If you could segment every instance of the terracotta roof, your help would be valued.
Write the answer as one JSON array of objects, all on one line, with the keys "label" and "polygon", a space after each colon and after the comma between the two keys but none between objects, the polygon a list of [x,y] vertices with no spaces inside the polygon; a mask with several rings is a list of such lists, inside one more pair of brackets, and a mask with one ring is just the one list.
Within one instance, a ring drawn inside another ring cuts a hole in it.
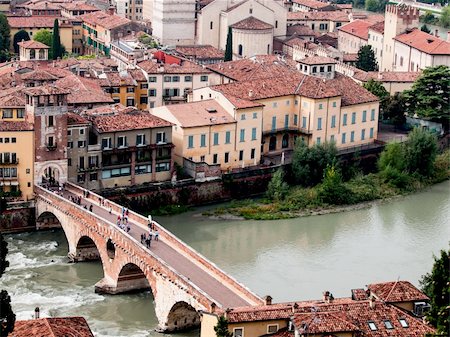
[{"label": "terracotta roof", "polygon": [[395,282],[388,282],[372,284],[368,285],[368,289],[377,297],[384,301],[393,303],[391,302],[418,301],[429,301],[429,298],[425,294],[420,291],[408,281],[397,281]]},{"label": "terracotta roof", "polygon": [[90,25],[99,26],[103,27],[107,29],[113,29],[130,23],[131,21],[128,19],[121,17],[117,15],[112,15],[108,13],[100,11],[88,13],[81,16],[80,17],[83,21]]},{"label": "terracotta roof", "polygon": [[99,76],[99,82],[102,87],[106,87],[104,86],[110,87],[115,86],[113,87],[124,86],[136,86],[137,84],[133,77],[132,77],[128,71],[124,71],[122,72],[108,72],[104,73]]},{"label": "terracotta roof", "polygon": [[45,318],[15,322],[14,330],[11,335],[13,337],[30,337],[28,336],[41,337],[59,336],[70,337],[92,337],[94,336],[87,323],[83,317],[67,317],[65,318]]},{"label": "terracotta roof", "polygon": [[81,116],[78,114],[71,112],[70,111],[67,115],[67,125],[76,125],[85,124],[89,124],[89,121],[82,116]]},{"label": "terracotta roof", "polygon": [[330,6],[328,3],[315,0],[293,0],[293,3],[296,3],[300,5],[308,7],[314,9],[319,9]]},{"label": "terracotta roof", "polygon": [[264,30],[271,29],[274,27],[273,26],[256,18],[252,16],[251,16],[232,25],[231,26],[231,27],[236,29],[251,30]]},{"label": "terracotta roof", "polygon": [[292,47],[297,45],[298,46],[303,46],[308,42],[303,39],[296,36],[289,38],[282,43],[285,45],[287,45]]},{"label": "terracotta roof", "polygon": [[86,115],[85,117],[92,122],[95,129],[100,133],[146,129],[172,126],[172,123],[166,121],[147,112],[141,112],[133,108],[128,108],[118,105],[110,105],[112,106],[102,107],[102,109],[95,109],[84,111],[82,116]]},{"label": "terracotta roof", "polygon": [[61,7],[57,4],[51,2],[45,1],[43,2],[41,2],[24,4],[24,7],[31,10],[59,10],[60,8]]},{"label": "terracotta roof", "polygon": [[341,106],[346,106],[365,103],[379,101],[378,97],[374,95],[350,78],[346,76],[340,74],[336,74],[334,79],[330,80],[332,86],[333,86],[342,94],[341,99]]},{"label": "terracotta roof", "polygon": [[[11,28],[19,28],[17,29],[26,28],[53,28],[55,18],[56,19],[60,19],[55,17],[49,16],[7,16],[8,22]],[[69,23],[65,23],[66,26],[71,26]],[[68,20],[66,19],[61,19],[62,20]],[[62,25],[60,22],[60,26]]]},{"label": "terracotta roof", "polygon": [[26,80],[46,81],[54,81],[58,80],[59,77],[58,77],[43,69],[37,69],[30,72],[25,73],[21,75],[22,80],[28,81]]},{"label": "terracotta roof", "polygon": [[372,25],[377,23],[380,22],[384,22],[384,14],[380,14],[368,12],[352,12],[353,21],[358,19],[371,23]]},{"label": "terracotta roof", "polygon": [[204,100],[202,101],[193,102],[182,104],[174,104],[165,106],[178,121],[180,126],[185,128],[194,127],[215,125],[236,123],[235,119],[215,100]]},{"label": "terracotta roof", "polygon": [[142,82],[147,82],[147,80],[144,73],[142,69],[129,69],[127,70],[130,75],[135,81]]},{"label": "terracotta roof", "polygon": [[29,49],[50,49],[50,47],[40,42],[32,40],[27,40],[29,41],[22,41],[18,43],[17,44],[22,47]]},{"label": "terracotta roof", "polygon": [[143,70],[149,74],[205,74],[210,73],[210,71],[201,66],[186,60],[182,60],[181,65],[175,64],[159,64],[154,62],[150,60],[146,60],[139,63],[138,62],[138,66]]},{"label": "terracotta roof", "polygon": [[94,6],[88,4],[84,2],[76,1],[78,2],[73,1],[75,2],[71,2],[60,4],[60,7],[67,10],[71,11],[75,10],[80,11],[99,11],[100,9]]},{"label": "terracotta roof", "polygon": [[337,61],[329,57],[317,56],[311,56],[313,57],[308,57],[298,60],[297,61],[304,64],[311,65],[331,64],[335,64],[338,62]]},{"label": "terracotta roof", "polygon": [[22,95],[18,96],[20,95],[9,96],[9,95],[0,98],[0,107],[2,108],[25,107],[25,102],[26,104],[25,97]]},{"label": "terracotta roof", "polygon": [[248,322],[260,321],[273,320],[286,319],[290,318],[293,314],[293,303],[289,302],[287,303],[279,303],[270,305],[254,306],[239,307],[231,309],[231,311],[227,312],[227,319],[229,323]]},{"label": "terracotta roof", "polygon": [[0,121],[0,131],[29,131],[33,130],[33,124],[25,121]]},{"label": "terracotta roof", "polygon": [[342,11],[318,11],[314,12],[287,12],[287,21],[322,21],[345,22],[350,22],[348,14]]},{"label": "terracotta roof", "polygon": [[410,83],[414,82],[420,76],[421,72],[398,72],[394,71],[384,72],[372,72],[358,72],[352,77],[363,82],[370,81],[368,80],[373,79],[382,82],[399,82]]},{"label": "terracotta roof", "polygon": [[340,27],[339,26],[339,31],[341,31],[360,38],[361,39],[368,40],[368,30],[371,25],[369,22],[361,20],[356,20],[354,21],[349,23]]},{"label": "terracotta roof", "polygon": [[356,53],[346,53],[348,54],[343,54],[343,62],[356,62],[358,58],[358,54]]},{"label": "terracotta roof", "polygon": [[55,85],[61,88],[65,88],[69,91],[68,100],[68,104],[75,104],[104,103],[106,104],[115,102],[114,101],[111,96],[105,93],[99,84],[97,80],[78,76],[71,74],[55,82]]},{"label": "terracotta roof", "polygon": [[68,94],[71,92],[70,91],[51,85],[45,85],[43,86],[28,88],[25,91],[25,93],[32,96],[51,95],[59,95]]},{"label": "terracotta roof", "polygon": [[416,28],[403,34],[397,35],[394,39],[415,49],[417,49],[428,54],[437,55],[450,55],[450,42],[445,41],[434,36],[424,32]]},{"label": "terracotta roof", "polygon": [[230,12],[235,9],[239,7],[243,4],[249,1],[250,0],[244,0],[240,2],[239,2],[232,6],[227,8],[225,11],[226,12]]},{"label": "terracotta roof", "polygon": [[368,291],[365,290],[361,288],[357,288],[359,289],[352,289],[351,291],[352,295],[352,299],[355,300],[364,300],[368,299]]},{"label": "terracotta roof", "polygon": [[287,34],[290,35],[307,36],[315,36],[318,34],[312,30],[309,26],[301,24],[296,24],[287,27]]},{"label": "terracotta roof", "polygon": [[176,46],[176,52],[186,57],[190,57],[201,60],[206,59],[224,59],[224,52],[210,45],[184,45],[182,46]]},{"label": "terracotta roof", "polygon": [[318,334],[327,333],[350,332],[359,332],[360,330],[357,326],[350,322],[346,320],[345,315],[338,312],[316,312],[314,313],[303,313],[294,315],[293,320],[295,326],[298,330],[300,334]]},{"label": "terracotta roof", "polygon": [[258,55],[253,57],[217,64],[209,65],[206,67],[216,73],[217,73],[237,81],[242,81],[259,78],[271,77],[275,74],[280,75],[284,74],[288,75],[297,72],[295,66],[296,66],[296,62],[290,59],[282,59],[281,57],[273,55]]},{"label": "terracotta roof", "polygon": [[384,21],[383,21],[376,23],[370,26],[369,29],[375,31],[379,33],[384,34]]}]

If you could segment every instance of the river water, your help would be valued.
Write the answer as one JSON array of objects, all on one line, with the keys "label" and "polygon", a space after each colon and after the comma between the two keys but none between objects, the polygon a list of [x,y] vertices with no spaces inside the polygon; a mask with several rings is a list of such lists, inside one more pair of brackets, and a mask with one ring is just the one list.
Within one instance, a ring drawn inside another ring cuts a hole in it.
[{"label": "river water", "polygon": [[[157,219],[176,235],[261,296],[269,294],[277,301],[316,299],[321,297],[322,291],[329,290],[337,297],[350,295],[350,289],[362,287],[368,283],[400,279],[406,279],[417,285],[421,275],[431,270],[433,260],[432,255],[448,247],[450,238],[450,182],[446,181],[426,191],[387,203],[374,205],[367,209],[335,214],[276,221],[222,221],[206,219],[199,216],[200,209],[176,216]],[[0,280],[0,288],[8,290],[18,319],[30,319],[36,306],[40,307],[42,316],[57,316],[80,315],[85,316],[96,336],[154,336],[159,335],[152,331],[157,325],[151,293],[109,296],[95,294],[93,285],[102,277],[102,267],[98,262],[68,264],[66,256],[68,249],[63,231],[51,231],[10,235],[6,236],[9,246],[8,259],[11,265]],[[194,332],[183,336],[196,336],[199,332]]]}]

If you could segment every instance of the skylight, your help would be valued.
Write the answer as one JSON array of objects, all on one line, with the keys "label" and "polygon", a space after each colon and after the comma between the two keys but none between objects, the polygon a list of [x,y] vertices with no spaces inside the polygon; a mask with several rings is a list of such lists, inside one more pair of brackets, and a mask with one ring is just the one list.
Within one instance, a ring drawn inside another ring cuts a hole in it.
[{"label": "skylight", "polygon": [[399,320],[399,321],[403,328],[405,328],[409,327],[408,323],[407,323],[406,319],[402,318],[400,319]]},{"label": "skylight", "polygon": [[369,327],[372,331],[376,331],[377,329],[377,327],[373,321],[369,321],[368,323]]}]

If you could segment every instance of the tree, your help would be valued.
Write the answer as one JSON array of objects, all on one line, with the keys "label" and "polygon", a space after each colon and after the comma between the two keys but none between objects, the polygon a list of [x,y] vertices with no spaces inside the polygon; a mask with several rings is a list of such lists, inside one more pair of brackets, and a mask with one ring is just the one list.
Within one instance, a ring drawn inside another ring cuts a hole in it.
[{"label": "tree", "polygon": [[10,59],[10,55],[9,51],[10,47],[10,27],[7,18],[4,14],[0,14],[0,62],[4,62]]},{"label": "tree", "polygon": [[225,54],[224,61],[227,62],[227,61],[231,61],[233,57],[232,44],[232,29],[233,28],[229,27],[227,36]]},{"label": "tree", "polygon": [[404,147],[402,143],[388,143],[382,152],[378,161],[378,167],[380,171],[385,170],[388,166],[397,170],[401,172],[405,170],[405,154]]},{"label": "tree", "polygon": [[439,21],[441,25],[445,28],[446,28],[450,27],[450,6],[446,6],[442,8],[442,10]]},{"label": "tree", "polygon": [[370,79],[369,81],[363,84],[363,87],[375,95],[380,99],[380,101],[388,97],[389,97],[389,93],[385,88],[382,83],[373,79]]},{"label": "tree", "polygon": [[52,40],[52,47],[51,45],[52,53],[52,59],[55,60],[62,57],[63,53],[63,52],[60,39],[59,30],[59,23],[58,19],[55,19],[54,22]]},{"label": "tree", "polygon": [[448,131],[450,118],[450,90],[448,89],[450,86],[450,69],[448,66],[440,65],[441,66],[430,67],[426,68],[418,79],[414,83],[411,90],[405,92],[405,97],[407,101],[407,108],[409,113],[418,115],[419,117],[428,119],[442,124],[445,130]]},{"label": "tree", "polygon": [[29,41],[30,39],[29,33],[24,30],[20,30],[15,34],[13,38],[13,43],[14,51],[17,55],[19,52],[19,48],[18,43],[22,41]]},{"label": "tree", "polygon": [[226,318],[222,315],[218,318],[218,321],[214,329],[215,332],[217,337],[232,337],[233,335],[228,329],[228,322]]},{"label": "tree", "polygon": [[405,143],[405,165],[409,173],[417,173],[424,177],[428,177],[432,175],[434,170],[434,164],[437,154],[438,147],[436,137],[428,131],[421,128],[415,128],[408,134],[408,139]]},{"label": "tree", "polygon": [[420,21],[426,24],[435,24],[437,21],[436,17],[430,11],[426,11],[425,14],[420,17]]},{"label": "tree", "polygon": [[[0,321],[2,322],[0,325],[0,336],[2,337],[6,336],[13,331],[15,322],[15,315],[12,310],[10,302],[10,297],[5,290],[1,290],[0,295]],[[9,262],[5,259],[8,252],[7,243],[4,239],[2,234],[0,232],[0,279],[3,274],[5,270],[9,265]]]},{"label": "tree", "polygon": [[292,169],[296,182],[304,186],[313,186],[321,182],[324,176],[324,172],[327,166],[335,164],[337,160],[337,150],[334,143],[315,144],[314,146],[310,147],[307,146],[304,141],[300,140],[295,144],[292,162]]},{"label": "tree", "polygon": [[349,189],[347,189],[343,182],[341,173],[336,169],[334,165],[326,167],[324,174],[324,178],[320,187],[318,194],[322,201],[328,204],[334,204],[339,205],[348,203],[350,200],[350,195],[351,193]]},{"label": "tree", "polygon": [[437,328],[439,334],[446,336],[450,329],[449,319],[450,315],[449,309],[450,297],[450,278],[449,274],[450,266],[450,248],[448,251],[442,250],[440,252],[440,257],[434,256],[434,263],[431,272],[424,275],[420,281],[422,291],[430,298],[431,310],[426,315],[427,320],[435,327]]},{"label": "tree", "polygon": [[289,190],[289,186],[288,185],[284,180],[284,172],[282,168],[279,168],[274,174],[272,177],[271,181],[269,182],[268,187],[266,194],[269,199],[276,201],[280,201],[284,199],[287,194]]},{"label": "tree", "polygon": [[370,45],[366,45],[361,47],[358,52],[358,57],[355,65],[358,68],[365,71],[377,71],[378,69],[378,65],[376,60],[374,51]]},{"label": "tree", "polygon": [[431,32],[429,28],[428,28],[426,24],[423,24],[420,29],[422,30],[420,31],[426,32],[424,33],[430,34]]},{"label": "tree", "polygon": [[382,113],[382,117],[384,120],[388,120],[392,122],[396,126],[401,126],[405,124],[406,120],[405,114],[406,110],[406,103],[405,96],[398,92],[391,97],[387,97],[383,102]]},{"label": "tree", "polygon": [[40,29],[34,34],[33,39],[34,40],[42,43],[50,47],[52,46],[52,39],[53,39],[52,35],[53,35],[51,31],[47,29]]},{"label": "tree", "polygon": [[369,11],[376,12],[384,12],[387,2],[387,0],[365,0],[365,9]]}]

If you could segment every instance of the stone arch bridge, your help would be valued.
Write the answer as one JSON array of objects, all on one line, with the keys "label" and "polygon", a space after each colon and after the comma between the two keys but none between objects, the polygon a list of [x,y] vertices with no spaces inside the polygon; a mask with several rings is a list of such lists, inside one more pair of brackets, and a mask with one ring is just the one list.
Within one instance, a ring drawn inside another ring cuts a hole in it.
[{"label": "stone arch bridge", "polygon": [[[74,184],[66,183],[65,190],[59,194],[39,186],[35,186],[35,207],[38,227],[59,223],[64,231],[69,245],[68,257],[75,261],[81,261],[99,259],[102,263],[104,277],[95,286],[96,292],[113,294],[148,289],[152,291],[160,331],[174,331],[188,329],[200,325],[199,310],[213,311],[216,307],[225,309],[237,306],[264,304],[263,300],[176,237],[162,226],[156,223],[160,238],[158,242],[153,241],[150,250],[140,243],[140,234],[148,230],[146,218],[130,210],[129,214],[130,232],[126,233],[115,224],[117,217],[123,211],[121,206],[108,200],[100,204],[101,197],[91,192],[87,198],[83,197],[85,190]],[[71,201],[71,197],[82,197],[81,206]],[[92,204],[93,212],[88,210]]]}]

